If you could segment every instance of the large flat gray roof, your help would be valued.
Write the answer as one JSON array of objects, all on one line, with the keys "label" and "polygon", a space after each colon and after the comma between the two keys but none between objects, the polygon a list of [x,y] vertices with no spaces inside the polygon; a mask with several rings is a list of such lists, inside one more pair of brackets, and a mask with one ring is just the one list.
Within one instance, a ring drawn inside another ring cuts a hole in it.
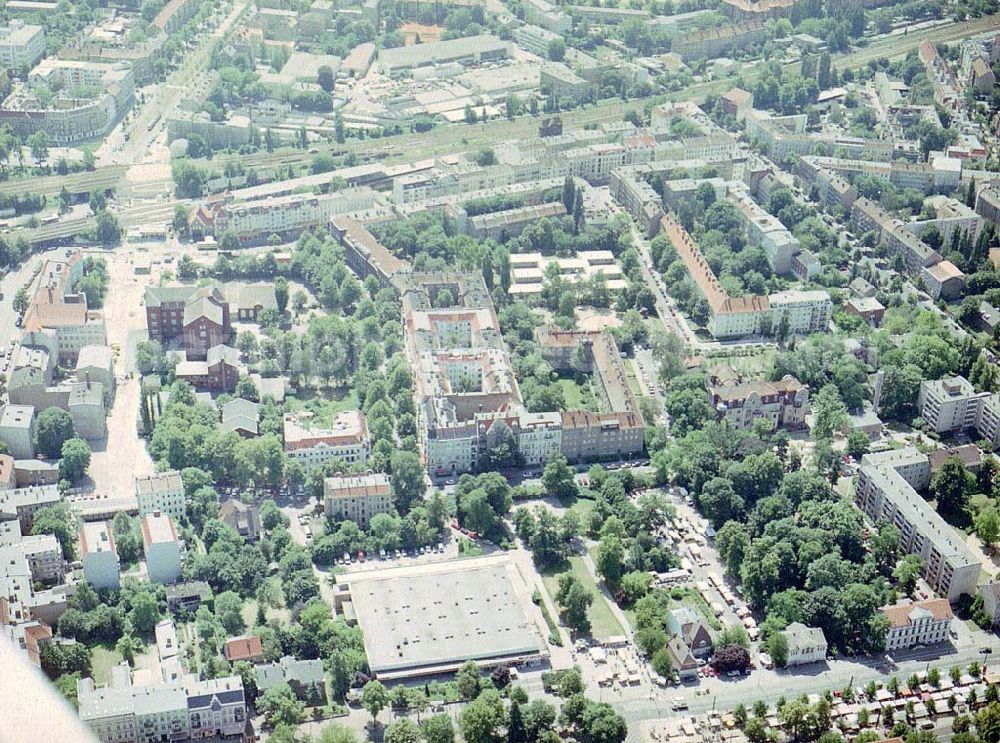
[{"label": "large flat gray roof", "polygon": [[510,563],[472,565],[434,566],[417,575],[409,571],[369,578],[350,578],[350,587],[354,608],[365,637],[365,647],[371,670],[378,677],[401,677],[448,671],[469,660],[496,661],[540,656],[546,652],[538,627],[527,616],[523,605],[528,596],[519,596],[512,579]]}]

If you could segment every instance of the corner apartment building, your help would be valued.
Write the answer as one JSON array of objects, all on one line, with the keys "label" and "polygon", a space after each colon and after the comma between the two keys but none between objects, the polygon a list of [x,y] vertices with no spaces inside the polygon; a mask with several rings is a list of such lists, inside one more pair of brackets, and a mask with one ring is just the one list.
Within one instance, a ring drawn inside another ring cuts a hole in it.
[{"label": "corner apartment building", "polygon": [[472,216],[465,219],[465,233],[482,240],[490,238],[498,240],[515,237],[541,218],[556,219],[567,214],[565,207],[560,200]]},{"label": "corner apartment building", "polygon": [[[479,274],[408,274],[401,285],[406,351],[416,378],[415,393],[420,441],[428,469],[433,476],[473,471],[500,445],[507,445],[521,453],[527,464],[539,464],[559,450],[573,461],[626,458],[643,451],[644,427],[613,341],[607,334],[564,334],[566,347],[585,346],[579,359],[596,380],[595,389],[603,399],[608,412],[571,411],[551,414],[532,414],[525,411],[488,292]],[[451,296],[453,305],[435,307],[432,298]]]},{"label": "corner apartment building", "polygon": [[[26,137],[38,131],[46,131],[52,144],[63,145],[105,135],[123,117],[134,101],[134,78],[132,70],[127,62],[112,64],[48,58],[41,61],[29,74],[29,86],[19,85],[0,106],[0,123],[9,124],[16,135]],[[43,83],[51,90],[60,91],[52,101],[43,101],[35,94],[30,85]],[[95,88],[100,91],[95,95],[80,96],[77,91]]]},{"label": "corner apartment building", "polygon": [[717,278],[692,237],[672,215],[666,215],[661,220],[661,226],[710,308],[709,331],[716,339],[744,337],[766,331],[772,333],[783,327],[791,334],[812,332],[827,329],[832,315],[832,303],[826,291],[801,291],[791,290],[775,293],[769,296],[752,296],[730,297]]},{"label": "corner apartment building", "polygon": [[951,434],[974,429],[979,438],[989,441],[995,448],[1000,445],[1000,394],[985,392],[977,393],[971,383],[963,377],[957,376],[945,379],[922,382],[918,398],[918,405],[921,417],[939,434]]},{"label": "corner apartment building", "polygon": [[44,347],[50,355],[53,367],[57,359],[65,366],[75,363],[82,349],[88,346],[107,346],[105,319],[101,310],[93,310],[88,307],[85,294],[75,291],[76,284],[83,275],[83,256],[77,251],[65,261],[46,260],[41,273],[42,279],[24,315],[22,327],[30,340],[22,345]]},{"label": "corner apartment building", "polygon": [[913,483],[922,484],[929,480],[930,465],[926,457],[912,447],[863,457],[855,486],[855,503],[875,523],[892,523],[900,531],[900,549],[909,554],[918,554],[924,561],[924,577],[936,592],[953,602],[963,594],[975,595],[982,565],[963,540],[916,491]]},{"label": "corner apartment building", "polygon": [[234,231],[241,242],[254,240],[276,234],[284,236],[295,235],[308,228],[325,225],[337,216],[369,209],[376,205],[376,194],[371,188],[361,186],[341,190],[326,194],[293,194],[261,200],[227,204],[215,213],[212,227],[214,236],[220,237],[229,231]]},{"label": "corner apartment building", "polygon": [[691,32],[678,37],[673,40],[671,51],[679,56],[686,62],[692,59],[712,58],[724,55],[733,49],[745,49],[750,46],[764,41],[766,37],[766,30],[763,23],[757,19],[747,22]]},{"label": "corner apartment building", "polygon": [[44,485],[20,488],[0,492],[0,517],[16,517],[19,522],[22,534],[30,534],[33,524],[34,515],[42,508],[57,504],[61,499],[57,485]]},{"label": "corner apartment building", "polygon": [[364,468],[371,448],[371,443],[365,416],[360,410],[341,412],[335,415],[329,428],[312,427],[309,414],[289,413],[284,415],[284,434],[285,450],[290,459],[300,462],[308,474],[331,459],[341,460],[351,467]]},{"label": "corner apartment building", "polygon": [[367,529],[373,516],[380,514],[391,514],[393,509],[389,477],[382,472],[363,475],[348,475],[325,478],[323,484],[325,512],[327,517],[352,521],[363,529]]}]

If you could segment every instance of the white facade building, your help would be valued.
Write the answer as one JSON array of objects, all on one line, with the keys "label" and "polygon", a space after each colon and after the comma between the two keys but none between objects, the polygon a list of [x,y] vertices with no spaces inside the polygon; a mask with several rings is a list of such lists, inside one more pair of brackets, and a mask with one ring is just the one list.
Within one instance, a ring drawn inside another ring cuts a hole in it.
[{"label": "white facade building", "polygon": [[949,602],[945,599],[931,599],[923,601],[886,606],[879,609],[890,622],[886,640],[886,652],[905,649],[920,645],[931,645],[947,641],[952,621],[954,616]]},{"label": "white facade building", "polygon": [[14,19],[8,26],[0,27],[0,63],[3,67],[16,71],[24,67],[32,67],[45,53],[45,42],[44,29],[40,26],[26,24],[22,21]]},{"label": "white facade building", "polygon": [[149,581],[165,584],[175,583],[181,576],[181,545],[173,521],[167,514],[157,511],[145,516],[142,521],[142,531]]},{"label": "white facade building", "polygon": [[788,648],[786,666],[795,666],[824,661],[827,653],[827,643],[822,629],[809,627],[799,623],[793,623],[788,625],[782,633],[786,639]]},{"label": "white facade building", "polygon": [[[855,487],[855,501],[859,508],[876,523],[890,523],[898,529],[900,534],[899,548],[905,553],[919,555],[924,561],[924,577],[934,590],[951,601],[956,601],[962,594],[975,595],[982,566],[965,542],[915,490],[910,480],[889,461],[880,464],[878,458],[869,459],[870,455],[863,457]],[[904,456],[899,457],[900,464],[909,469],[909,475],[923,482],[925,468],[929,480],[929,464],[926,458],[914,449],[903,449]],[[918,456],[923,458],[923,463],[914,462]]]},{"label": "white facade building", "polygon": [[180,472],[173,470],[136,478],[135,485],[140,518],[157,511],[163,512],[171,517],[175,522],[179,522],[185,514],[185,494]]},{"label": "white facade building", "polygon": [[108,588],[117,589],[120,581],[120,566],[109,522],[85,522],[80,534],[81,553],[85,580],[96,589]]},{"label": "white facade building", "polygon": [[922,382],[918,399],[918,405],[921,417],[939,434],[949,434],[974,429],[980,438],[991,442],[995,449],[1000,442],[1000,395],[976,391],[970,382],[960,375],[951,378]]}]

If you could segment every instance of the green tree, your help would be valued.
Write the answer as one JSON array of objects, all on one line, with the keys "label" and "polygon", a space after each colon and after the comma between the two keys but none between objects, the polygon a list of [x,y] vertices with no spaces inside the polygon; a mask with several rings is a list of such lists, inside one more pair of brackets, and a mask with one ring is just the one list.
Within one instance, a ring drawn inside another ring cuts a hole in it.
[{"label": "green tree", "polygon": [[557,38],[551,40],[548,44],[548,57],[550,61],[561,62],[565,58],[566,48],[565,41],[561,38]]},{"label": "green tree", "polygon": [[64,442],[61,448],[61,458],[59,464],[59,478],[75,484],[83,477],[89,467],[91,456],[90,447],[84,439],[74,437]]},{"label": "green tree", "polygon": [[454,743],[455,736],[453,723],[449,715],[445,714],[438,714],[427,719],[421,725],[421,731],[425,739],[426,743]]},{"label": "green tree", "polygon": [[152,633],[161,616],[159,603],[155,595],[150,590],[139,590],[131,600],[131,607],[128,613],[128,618],[136,632],[146,635]]},{"label": "green tree", "polygon": [[411,451],[397,451],[391,457],[391,487],[395,506],[401,514],[406,514],[415,503],[422,499],[426,489],[423,466],[418,455]]},{"label": "green tree", "polygon": [[116,514],[112,522],[112,533],[119,558],[123,566],[132,565],[138,562],[142,555],[142,542],[134,521],[128,514],[123,511]]},{"label": "green tree", "polygon": [[455,677],[456,686],[460,695],[464,699],[473,699],[480,693],[482,682],[480,669],[475,662],[470,661],[461,666]]},{"label": "green tree", "polygon": [[546,492],[563,500],[575,497],[577,493],[577,489],[573,469],[569,467],[567,460],[562,454],[554,454],[548,460],[543,471],[542,484]]},{"label": "green tree", "polygon": [[974,487],[975,477],[967,471],[961,460],[957,457],[949,457],[932,479],[930,488],[932,494],[936,500],[938,510],[947,513],[962,513],[968,504],[968,497]]},{"label": "green tree", "polygon": [[386,729],[383,740],[387,743],[418,743],[421,739],[421,733],[419,728],[416,723],[408,719],[404,718],[391,723]]},{"label": "green tree", "polygon": [[814,422],[812,430],[813,438],[818,441],[832,439],[834,431],[840,428],[847,419],[847,410],[840,396],[838,389],[833,384],[823,385],[813,400]]},{"label": "green tree", "polygon": [[106,209],[103,209],[96,214],[96,227],[95,236],[99,243],[106,247],[114,247],[121,243],[123,232],[121,225],[117,217]]},{"label": "green tree", "polygon": [[562,608],[562,617],[567,626],[579,633],[586,633],[590,628],[590,621],[588,615],[588,610],[594,599],[593,593],[588,590],[570,573],[564,573],[559,578],[559,589],[556,596],[556,600]]},{"label": "green tree", "polygon": [[505,730],[506,718],[502,698],[497,690],[489,689],[484,691],[462,711],[459,717],[459,724],[465,743],[502,743]]},{"label": "green tree", "polygon": [[305,704],[296,698],[291,688],[285,683],[280,683],[264,692],[264,694],[258,698],[256,706],[259,712],[263,713],[266,723],[273,727],[279,725],[296,725],[303,721],[305,710]]},{"label": "green tree", "polygon": [[68,412],[56,407],[49,407],[42,411],[37,418],[35,428],[35,447],[41,455],[48,458],[55,458],[61,456],[63,444],[74,437],[73,421]]},{"label": "green tree", "polygon": [[595,557],[595,563],[597,571],[610,586],[617,586],[624,569],[625,550],[621,539],[615,535],[609,534],[602,537],[598,545]]},{"label": "green tree", "polygon": [[924,565],[923,559],[918,555],[906,555],[899,562],[893,572],[894,577],[900,590],[905,594],[910,594],[915,590],[916,583],[922,572]]},{"label": "green tree", "polygon": [[26,142],[32,157],[38,165],[43,165],[49,154],[49,138],[46,130],[40,130],[33,133],[27,137]]},{"label": "green tree", "polygon": [[861,431],[856,430],[852,430],[848,435],[846,448],[846,452],[857,459],[860,459],[863,455],[867,454],[870,448],[870,440],[867,434]]},{"label": "green tree", "polygon": [[783,632],[774,632],[769,639],[767,645],[769,655],[776,666],[782,668],[787,664],[788,656],[788,642]]},{"label": "green tree", "polygon": [[283,277],[278,277],[274,283],[277,306],[278,311],[283,314],[286,310],[289,296],[289,287],[287,279]]},{"label": "green tree", "polygon": [[231,635],[236,635],[244,629],[244,623],[242,615],[243,601],[238,594],[232,591],[226,591],[215,597],[215,612],[225,630]]},{"label": "green tree", "polygon": [[362,706],[367,710],[372,717],[373,726],[377,721],[377,715],[389,704],[389,696],[387,691],[383,685],[377,680],[371,680],[362,688],[361,702]]},{"label": "green tree", "polygon": [[328,65],[321,65],[317,71],[317,82],[322,89],[328,93],[333,92],[335,81],[335,77],[332,68]]},{"label": "green tree", "polygon": [[72,559],[75,548],[77,533],[75,518],[66,501],[61,501],[53,505],[44,507],[35,512],[32,521],[32,535],[54,534],[60,544],[65,559]]},{"label": "green tree", "polygon": [[982,542],[987,549],[992,549],[1000,538],[1000,511],[994,506],[987,506],[979,510],[974,521],[976,532]]}]

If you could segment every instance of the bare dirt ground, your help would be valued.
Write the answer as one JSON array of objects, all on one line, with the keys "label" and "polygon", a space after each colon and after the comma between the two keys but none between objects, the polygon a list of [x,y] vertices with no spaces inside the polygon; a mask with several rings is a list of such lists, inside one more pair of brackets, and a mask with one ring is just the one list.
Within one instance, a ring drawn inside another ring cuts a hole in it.
[{"label": "bare dirt ground", "polygon": [[102,444],[95,444],[90,467],[90,480],[95,494],[123,498],[134,493],[134,477],[153,473],[153,463],[146,450],[145,441],[137,435],[136,424],[140,394],[139,380],[135,370],[135,343],[145,336],[145,317],[142,302],[145,285],[158,283],[159,266],[154,264],[152,276],[134,276],[132,260],[135,253],[127,247],[111,253],[102,253],[108,263],[110,282],[104,306],[108,343],[116,351],[115,371],[118,384],[115,398],[108,420],[108,439]]}]

